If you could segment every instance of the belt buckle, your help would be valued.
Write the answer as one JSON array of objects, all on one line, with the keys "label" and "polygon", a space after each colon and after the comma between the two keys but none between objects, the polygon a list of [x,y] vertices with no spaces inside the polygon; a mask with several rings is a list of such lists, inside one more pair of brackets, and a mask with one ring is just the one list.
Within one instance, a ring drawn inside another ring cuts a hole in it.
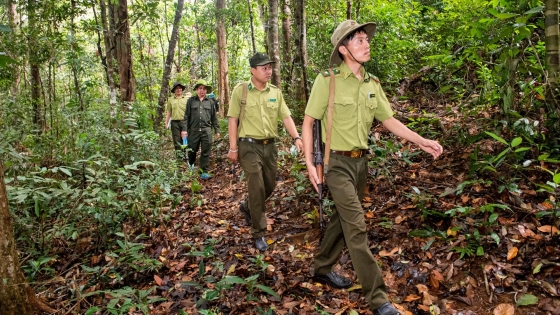
[{"label": "belt buckle", "polygon": [[352,158],[360,158],[362,155],[362,151],[360,150],[352,150],[350,156]]},{"label": "belt buckle", "polygon": [[263,141],[263,145],[267,145],[268,144],[270,140],[268,139],[264,139]]}]

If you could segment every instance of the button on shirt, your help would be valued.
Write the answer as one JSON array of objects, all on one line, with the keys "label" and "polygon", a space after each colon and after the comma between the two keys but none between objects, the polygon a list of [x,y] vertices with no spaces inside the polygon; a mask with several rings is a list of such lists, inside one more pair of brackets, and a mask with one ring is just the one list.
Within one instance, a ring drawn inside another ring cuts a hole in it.
[{"label": "button on shirt", "polygon": [[[392,110],[385,94],[376,78],[367,73],[363,68],[360,69],[363,80],[359,80],[344,62],[336,69],[340,71],[335,76],[335,87],[334,109],[331,139],[331,150],[349,151],[356,149],[368,149],[368,135],[374,118],[381,122],[393,116]],[[323,142],[326,142],[326,128],[330,78],[319,74],[314,83],[306,109],[305,114],[322,121],[322,132]]]},{"label": "button on shirt", "polygon": [[171,113],[171,120],[183,120],[184,118],[185,111],[186,105],[186,100],[184,96],[182,94],[182,96],[178,98],[174,95],[173,95],[167,99],[166,110]]},{"label": "button on shirt", "polygon": [[[251,80],[249,80],[247,97],[243,119],[243,123],[239,132],[239,137],[246,137],[258,139],[265,139],[278,137],[278,120],[290,116],[290,111],[286,104],[281,91],[274,85],[267,83],[265,87],[262,91],[258,89],[253,85]],[[238,84],[234,89],[232,93],[231,101],[227,116],[237,118],[240,116],[243,84]]]}]

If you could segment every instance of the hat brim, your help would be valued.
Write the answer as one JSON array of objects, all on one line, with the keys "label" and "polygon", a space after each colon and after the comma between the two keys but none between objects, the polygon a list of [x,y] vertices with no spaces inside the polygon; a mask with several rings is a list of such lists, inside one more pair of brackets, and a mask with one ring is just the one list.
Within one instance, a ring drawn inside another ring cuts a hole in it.
[{"label": "hat brim", "polygon": [[376,23],[372,22],[361,24],[357,24],[345,32],[341,38],[338,42],[334,47],[330,59],[330,65],[336,65],[336,66],[340,65],[343,61],[339,54],[338,49],[344,40],[349,34],[358,29],[363,28],[367,35],[370,42],[371,42],[372,38],[375,33],[376,27]]},{"label": "hat brim", "polygon": [[197,90],[199,86],[205,86],[207,90],[207,93],[211,93],[212,89],[212,87],[207,85],[202,84],[198,84],[194,86],[194,91],[196,91]]},{"label": "hat brim", "polygon": [[276,61],[268,60],[269,61],[264,61],[257,64],[252,65],[251,67],[262,66],[273,63],[276,63]]},{"label": "hat brim", "polygon": [[184,86],[180,84],[177,84],[173,86],[171,90],[172,93],[174,93],[174,92],[177,87],[181,87],[182,91],[184,91],[186,87],[187,86]]}]

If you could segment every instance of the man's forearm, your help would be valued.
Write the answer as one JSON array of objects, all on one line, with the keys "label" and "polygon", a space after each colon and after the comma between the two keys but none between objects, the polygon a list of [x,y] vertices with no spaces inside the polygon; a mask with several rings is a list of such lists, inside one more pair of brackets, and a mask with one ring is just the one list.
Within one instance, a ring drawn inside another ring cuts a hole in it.
[{"label": "man's forearm", "polygon": [[282,120],[285,127],[287,131],[293,139],[294,138],[299,137],[299,134],[296,127],[294,122],[291,116],[288,116]]},{"label": "man's forearm", "polygon": [[313,126],[315,120],[312,116],[305,115],[304,120],[302,126],[302,131],[303,149],[305,157],[306,164],[311,165],[313,164]]},{"label": "man's forearm", "polygon": [[418,144],[423,138],[418,134],[410,129],[405,125],[395,118],[392,117],[382,122],[383,126],[395,135],[407,140]]},{"label": "man's forearm", "polygon": [[228,123],[228,128],[229,138],[230,150],[237,150],[237,142],[238,122],[238,118],[230,117],[229,116]]}]

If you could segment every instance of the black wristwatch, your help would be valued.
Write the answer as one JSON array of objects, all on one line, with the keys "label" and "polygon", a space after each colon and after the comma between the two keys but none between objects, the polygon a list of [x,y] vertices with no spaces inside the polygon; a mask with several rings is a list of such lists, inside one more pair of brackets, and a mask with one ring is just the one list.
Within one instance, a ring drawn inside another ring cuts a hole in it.
[{"label": "black wristwatch", "polygon": [[293,138],[294,142],[298,140],[298,139],[301,140],[302,140],[301,137],[297,136],[299,137],[295,137],[294,140]]}]

